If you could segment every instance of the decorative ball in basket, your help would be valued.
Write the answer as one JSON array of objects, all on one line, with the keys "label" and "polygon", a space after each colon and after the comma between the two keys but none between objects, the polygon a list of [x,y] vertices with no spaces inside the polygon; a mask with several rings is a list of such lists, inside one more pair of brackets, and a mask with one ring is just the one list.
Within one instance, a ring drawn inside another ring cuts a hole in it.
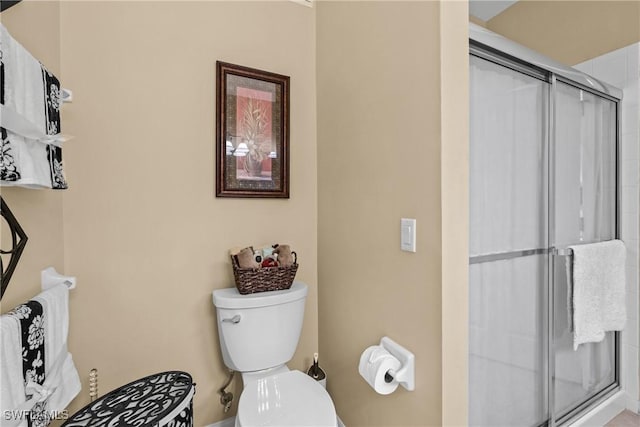
[{"label": "decorative ball in basket", "polygon": [[240,294],[247,294],[288,289],[291,287],[298,269],[297,254],[290,249],[289,245],[275,245],[256,251],[251,247],[247,247],[236,253],[231,253],[231,259],[236,286]]}]

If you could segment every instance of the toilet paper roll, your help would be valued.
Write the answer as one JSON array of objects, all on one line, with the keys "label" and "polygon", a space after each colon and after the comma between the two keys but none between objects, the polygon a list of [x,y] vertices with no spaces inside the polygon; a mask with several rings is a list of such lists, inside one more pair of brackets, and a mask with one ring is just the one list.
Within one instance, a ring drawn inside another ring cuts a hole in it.
[{"label": "toilet paper roll", "polygon": [[364,351],[361,356],[359,366],[359,373],[376,392],[383,395],[389,394],[396,390],[399,384],[395,379],[388,384],[385,380],[385,374],[391,370],[395,372],[399,370],[401,366],[401,362],[381,346],[371,346]]}]

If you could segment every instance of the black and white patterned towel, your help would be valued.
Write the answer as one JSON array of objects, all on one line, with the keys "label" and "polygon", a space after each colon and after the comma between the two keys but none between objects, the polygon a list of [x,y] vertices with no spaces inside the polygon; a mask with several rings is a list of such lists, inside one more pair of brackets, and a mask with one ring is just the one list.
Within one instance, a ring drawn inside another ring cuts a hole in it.
[{"label": "black and white patterned towel", "polygon": [[0,179],[5,186],[20,186],[30,188],[41,188],[64,189],[68,188],[63,169],[62,152],[61,148],[51,144],[44,144],[40,142],[22,137],[5,129],[0,127]]},{"label": "black and white patterned towel", "polygon": [[11,36],[0,23],[0,101],[2,105],[0,129],[2,138],[0,154],[0,181],[6,185],[16,185],[34,188],[43,188],[64,189],[68,188],[63,172],[62,163],[60,108],[62,103],[60,81]]},{"label": "black and white patterned towel", "polygon": [[[42,385],[45,380],[45,323],[43,307],[39,302],[32,300],[15,308],[7,314],[15,317],[20,322],[22,345],[23,375],[25,387],[31,382]],[[49,425],[50,419],[46,410],[46,400],[41,402],[36,403],[29,413],[27,420],[29,427],[43,427]]]},{"label": "black and white patterned towel", "polygon": [[18,151],[14,144],[10,140],[7,131],[5,128],[0,127],[0,134],[1,138],[0,145],[0,180],[14,182],[18,181],[21,177],[19,169],[17,155],[18,157]]},{"label": "black and white patterned towel", "polygon": [[59,80],[50,72],[46,68],[44,65],[40,64],[41,66],[44,90],[45,122],[47,126],[47,135],[56,135],[61,133],[60,116],[60,107],[62,102],[61,97],[61,89]]}]

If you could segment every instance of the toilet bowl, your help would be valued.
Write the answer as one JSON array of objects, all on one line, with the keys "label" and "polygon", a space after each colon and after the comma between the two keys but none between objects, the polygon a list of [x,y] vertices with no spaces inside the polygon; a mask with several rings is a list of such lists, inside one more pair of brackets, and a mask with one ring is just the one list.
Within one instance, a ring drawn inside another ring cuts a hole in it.
[{"label": "toilet bowl", "polygon": [[286,365],[292,358],[298,343],[302,326],[307,289],[304,283],[294,282],[290,289],[245,295],[240,295],[235,287],[213,291],[213,302],[216,307],[216,315],[223,361],[227,367],[242,374],[243,390],[239,400],[236,421],[237,427],[273,426],[286,427],[337,427],[337,418],[333,402],[324,388],[309,376],[297,370],[290,370]]},{"label": "toilet bowl", "polygon": [[236,427],[275,426],[290,427],[306,426],[329,427],[335,427],[337,423],[336,412],[332,401],[325,389],[308,375],[296,370],[265,377],[245,385],[240,398],[236,420]]}]

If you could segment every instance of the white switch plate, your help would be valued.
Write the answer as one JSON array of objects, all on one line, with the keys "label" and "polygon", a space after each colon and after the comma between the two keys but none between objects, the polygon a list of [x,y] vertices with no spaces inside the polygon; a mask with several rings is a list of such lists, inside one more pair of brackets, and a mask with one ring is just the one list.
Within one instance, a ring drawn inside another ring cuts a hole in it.
[{"label": "white switch plate", "polygon": [[416,219],[401,218],[401,250],[411,252],[416,252]]}]

